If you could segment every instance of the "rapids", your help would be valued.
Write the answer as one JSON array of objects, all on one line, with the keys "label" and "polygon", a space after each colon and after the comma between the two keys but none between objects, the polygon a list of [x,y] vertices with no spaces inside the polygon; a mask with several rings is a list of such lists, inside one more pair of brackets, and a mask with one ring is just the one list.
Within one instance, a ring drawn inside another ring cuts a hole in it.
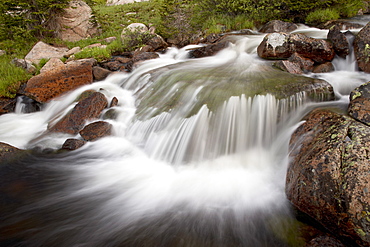
[{"label": "rapids", "polygon": [[[356,71],[353,55],[346,60],[336,58],[334,62],[336,71],[331,73],[306,75],[325,79],[333,85],[337,100],[333,102],[310,102],[303,93],[279,100],[272,95],[232,96],[213,112],[206,104],[193,114],[188,114],[199,99],[203,85],[198,85],[181,92],[181,96],[187,103],[162,112],[154,107],[147,107],[138,115],[137,106],[145,100],[145,95],[138,97],[151,78],[149,71],[170,66],[182,71],[190,68],[195,71],[194,78],[204,70],[232,64],[234,77],[237,70],[238,77],[257,69],[259,64],[268,63],[258,58],[255,49],[265,35],[238,36],[236,43],[214,56],[200,59],[187,59],[188,47],[180,49],[171,48],[157,59],[145,62],[130,74],[116,74],[102,81],[80,88],[46,104],[41,111],[33,113],[23,113],[20,101],[15,113],[0,116],[0,141],[8,143],[19,148],[33,150],[23,158],[0,165],[1,187],[12,188],[12,198],[0,193],[1,208],[5,214],[0,215],[0,246],[7,246],[241,246],[297,246],[301,244],[293,214],[284,193],[285,175],[288,162],[288,147],[290,136],[305,114],[314,107],[327,106],[347,107],[349,91],[370,80],[370,75]],[[114,107],[118,118],[109,121],[114,127],[113,135],[90,143],[75,151],[60,153],[51,152],[60,148],[67,138],[76,137],[65,134],[44,134],[48,125],[57,121],[75,105],[74,99],[84,91],[90,89],[100,91],[110,100],[114,97],[118,97],[119,105]],[[302,27],[297,31],[319,38],[325,38],[328,31]],[[169,96],[158,99],[166,105],[166,100],[180,90],[173,87]]]}]

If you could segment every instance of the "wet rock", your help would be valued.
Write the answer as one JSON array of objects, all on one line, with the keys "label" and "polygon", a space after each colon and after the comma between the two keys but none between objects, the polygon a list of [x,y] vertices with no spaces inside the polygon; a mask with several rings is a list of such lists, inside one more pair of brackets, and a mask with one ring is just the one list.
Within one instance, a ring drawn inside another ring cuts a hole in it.
[{"label": "wet rock", "polygon": [[79,132],[83,139],[87,141],[93,141],[103,137],[111,135],[112,130],[112,126],[110,123],[103,121],[99,121],[90,124],[86,126]]},{"label": "wet rock", "polygon": [[83,85],[89,84],[93,82],[92,65],[87,59],[86,61],[69,63],[65,65],[55,68],[55,70],[49,71],[43,73],[33,77],[28,81],[24,90],[25,95],[39,102],[46,102],[69,91],[77,88]]},{"label": "wet rock", "polygon": [[370,246],[370,223],[369,219],[370,211],[370,167],[369,163],[370,143],[370,128],[363,124],[358,122],[347,116],[328,110],[315,110],[306,117],[306,121],[293,133],[290,144],[290,162],[287,173],[286,184],[286,190],[287,198],[301,211],[313,218],[332,233],[348,242],[364,246]]},{"label": "wet rock", "polygon": [[93,69],[93,74],[94,80],[99,81],[104,80],[108,75],[112,73],[111,71],[98,66],[94,66]]},{"label": "wet rock", "polygon": [[328,40],[332,42],[334,50],[339,57],[345,58],[349,53],[349,44],[345,35],[345,34],[340,31],[339,27],[334,25],[330,28],[327,36]]},{"label": "wet rock", "polygon": [[305,72],[309,72],[313,70],[314,66],[314,61],[308,58],[306,58],[302,56],[297,53],[293,53],[292,56],[290,56],[288,60],[293,63],[297,64],[302,71]]},{"label": "wet rock", "polygon": [[116,60],[112,60],[114,61],[108,61],[101,64],[102,67],[110,71],[122,71],[126,69],[126,65]]},{"label": "wet rock", "polygon": [[112,99],[110,104],[109,107],[114,107],[118,105],[118,99],[116,97],[112,97],[114,98]]},{"label": "wet rock", "polygon": [[360,31],[356,36],[353,44],[354,48],[355,55],[358,65],[358,66],[361,70],[365,72],[370,73],[370,23],[368,23],[364,28],[360,30]]},{"label": "wet rock", "polygon": [[71,139],[67,139],[62,146],[62,149],[66,150],[70,150],[70,151],[79,149],[81,147],[86,144],[86,141],[77,139],[69,138]]},{"label": "wet rock", "polygon": [[315,73],[326,73],[334,71],[334,67],[332,63],[330,62],[325,62],[327,63],[320,64],[315,67],[312,72]]},{"label": "wet rock", "polygon": [[99,32],[98,26],[96,21],[94,20],[91,7],[85,2],[81,0],[74,0],[69,2],[69,6],[63,11],[61,15],[57,17],[55,21],[55,25],[57,25],[57,37],[65,41],[69,41],[74,42],[87,38],[89,38],[100,33]]},{"label": "wet rock", "polygon": [[76,134],[83,128],[86,121],[94,120],[94,119],[98,118],[102,111],[106,108],[108,104],[107,100],[103,94],[98,92],[95,92],[88,97],[82,100],[74,107],[72,111],[65,116],[58,122],[54,125],[48,128],[51,132],[61,132],[71,134]]},{"label": "wet rock", "polygon": [[213,44],[212,44],[198,48],[193,49],[189,52],[189,56],[193,58],[198,58],[210,56],[214,55],[218,52],[225,48],[229,45],[229,41],[223,39],[223,40],[220,41]]},{"label": "wet rock", "polygon": [[274,62],[274,66],[280,69],[288,72],[292,74],[303,74],[303,72],[299,65],[296,63],[292,62],[288,60],[280,60],[275,63]]},{"label": "wet rock", "polygon": [[142,61],[158,58],[159,58],[159,55],[157,53],[153,52],[135,52],[133,57],[132,60],[133,63],[138,63],[136,62]]},{"label": "wet rock", "polygon": [[270,33],[272,34],[267,34],[257,49],[258,54],[261,58],[270,59],[286,59],[290,57],[294,52],[304,57],[309,58],[316,62],[321,63],[332,60],[335,54],[332,45],[328,42],[324,40],[316,39],[305,36],[307,35],[299,34],[275,33]]},{"label": "wet rock", "polygon": [[350,102],[348,108],[348,114],[355,119],[365,124],[370,125],[370,82],[368,82],[353,90],[350,95]]},{"label": "wet rock", "polygon": [[16,107],[17,99],[13,98],[15,99],[10,98],[0,97],[0,115],[7,113],[14,112]]},{"label": "wet rock", "polygon": [[19,149],[6,143],[0,142],[0,164],[4,164],[6,162],[11,160],[16,159],[21,155],[25,153],[27,151]]},{"label": "wet rock", "polygon": [[31,50],[26,56],[25,59],[30,61],[33,63],[38,64],[41,59],[62,58],[63,58],[66,53],[68,50],[68,48],[59,47],[55,47],[47,44],[41,41],[39,41]]},{"label": "wet rock", "polygon": [[284,32],[288,33],[293,31],[297,29],[298,27],[296,24],[288,22],[286,22],[278,20],[273,20],[271,21],[270,21],[262,27],[259,31],[260,32],[265,33]]},{"label": "wet rock", "polygon": [[41,104],[38,102],[28,97],[23,95],[24,96],[20,96],[21,102],[21,107],[20,111],[23,113],[29,113],[36,112],[41,110]]}]

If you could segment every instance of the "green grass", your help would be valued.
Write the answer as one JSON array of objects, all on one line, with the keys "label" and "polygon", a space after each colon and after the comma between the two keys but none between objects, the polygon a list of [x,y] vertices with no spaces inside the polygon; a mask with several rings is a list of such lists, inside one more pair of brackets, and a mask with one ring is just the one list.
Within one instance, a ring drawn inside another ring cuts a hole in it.
[{"label": "green grass", "polygon": [[335,9],[325,8],[327,9],[322,9],[316,10],[308,14],[305,21],[306,21],[307,24],[317,24],[325,22],[331,20],[335,20],[340,18],[340,16],[339,12]]},{"label": "green grass", "polygon": [[30,77],[31,79],[31,75],[27,73],[24,69],[17,67],[10,62],[12,58],[6,55],[2,55],[4,56],[0,56],[0,98],[1,96],[5,97],[14,98],[19,87],[22,82],[26,82]]}]

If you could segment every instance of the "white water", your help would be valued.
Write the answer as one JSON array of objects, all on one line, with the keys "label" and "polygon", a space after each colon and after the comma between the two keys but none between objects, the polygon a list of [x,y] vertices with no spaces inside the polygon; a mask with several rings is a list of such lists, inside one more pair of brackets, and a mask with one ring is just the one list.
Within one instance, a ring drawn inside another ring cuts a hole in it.
[{"label": "white water", "polygon": [[[22,181],[30,186],[23,192],[28,194],[27,203],[19,205],[6,218],[6,223],[28,220],[30,226],[16,234],[14,238],[26,241],[26,246],[286,246],[294,244],[286,240],[286,234],[290,231],[292,218],[289,206],[284,194],[285,174],[288,158],[288,143],[291,134],[298,125],[301,118],[312,105],[303,94],[293,96],[289,99],[279,101],[270,95],[247,98],[243,95],[231,98],[215,111],[210,111],[206,105],[200,108],[199,112],[189,118],[185,117],[197,99],[202,87],[196,86],[183,95],[188,103],[169,113],[162,113],[151,118],[142,120],[136,119],[136,96],[151,77],[145,73],[153,69],[175,64],[200,70],[227,65],[232,62],[242,74],[253,72],[262,62],[255,54],[256,46],[264,35],[240,37],[237,43],[213,57],[191,60],[186,59],[186,50],[172,49],[160,58],[145,63],[130,75],[117,74],[104,81],[81,88],[47,104],[41,112],[27,114],[17,113],[0,116],[0,141],[22,148],[58,149],[69,136],[64,134],[42,135],[47,129],[47,125],[58,120],[75,105],[74,100],[79,94],[88,89],[94,89],[105,94],[108,100],[117,97],[119,101],[117,119],[108,121],[114,125],[114,135],[87,144],[78,150],[60,155],[32,155],[28,158],[10,165],[15,181]],[[369,75],[350,70],[341,70],[332,73],[313,75],[328,80],[334,87],[339,101],[328,104],[345,106],[350,90],[369,80]],[[147,109],[148,116],[157,109]]]}]

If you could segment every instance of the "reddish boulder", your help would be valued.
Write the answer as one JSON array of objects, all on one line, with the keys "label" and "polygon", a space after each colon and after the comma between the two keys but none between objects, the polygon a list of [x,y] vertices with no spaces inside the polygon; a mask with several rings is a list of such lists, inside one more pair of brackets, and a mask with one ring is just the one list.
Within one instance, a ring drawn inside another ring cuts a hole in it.
[{"label": "reddish boulder", "polygon": [[334,25],[329,30],[327,37],[330,42],[332,42],[334,50],[339,57],[345,58],[349,53],[349,44],[346,37],[344,33],[341,32],[338,26]]},{"label": "reddish boulder", "polygon": [[259,32],[266,33],[282,32],[286,32],[288,33],[293,31],[297,29],[298,27],[296,24],[279,20],[272,20],[264,25],[259,31]]},{"label": "reddish boulder", "polygon": [[356,36],[353,45],[356,58],[359,68],[365,72],[369,73],[370,71],[370,21],[365,27],[361,29],[361,30]]},{"label": "reddish boulder", "polygon": [[335,55],[334,50],[331,44],[324,40],[316,39],[305,36],[307,35],[299,34],[275,33],[270,33],[272,34],[267,34],[257,49],[257,53],[261,58],[270,59],[286,59],[290,57],[294,52],[304,57],[309,58],[316,62],[321,63],[332,60]]},{"label": "reddish boulder", "polygon": [[71,90],[75,89],[80,86],[92,83],[93,79],[92,68],[92,63],[83,61],[79,63],[72,63],[61,66],[52,71],[48,71],[33,77],[28,81],[26,86],[24,90],[25,95],[41,103],[46,102]]},{"label": "reddish boulder", "polygon": [[291,159],[286,178],[286,190],[287,198],[301,211],[313,218],[336,236],[361,246],[370,246],[370,240],[370,164],[369,160],[370,146],[370,128],[345,115],[341,115],[333,111],[327,110],[315,110],[306,117],[306,122],[299,127],[292,136],[290,146],[290,153]]},{"label": "reddish boulder", "polygon": [[98,118],[102,111],[106,108],[108,104],[107,100],[103,94],[98,92],[95,92],[88,97],[82,100],[74,107],[72,111],[65,116],[58,122],[54,125],[49,128],[50,131],[55,132],[61,132],[71,134],[77,134],[83,127],[87,120],[92,120]]},{"label": "reddish boulder", "polygon": [[350,97],[350,102],[348,108],[348,114],[357,120],[365,124],[370,125],[370,82],[367,83],[362,85],[351,92]]},{"label": "reddish boulder", "polygon": [[90,124],[86,126],[79,132],[83,139],[87,141],[93,141],[103,137],[111,135],[112,130],[112,126],[110,123],[103,121],[99,121]]}]

